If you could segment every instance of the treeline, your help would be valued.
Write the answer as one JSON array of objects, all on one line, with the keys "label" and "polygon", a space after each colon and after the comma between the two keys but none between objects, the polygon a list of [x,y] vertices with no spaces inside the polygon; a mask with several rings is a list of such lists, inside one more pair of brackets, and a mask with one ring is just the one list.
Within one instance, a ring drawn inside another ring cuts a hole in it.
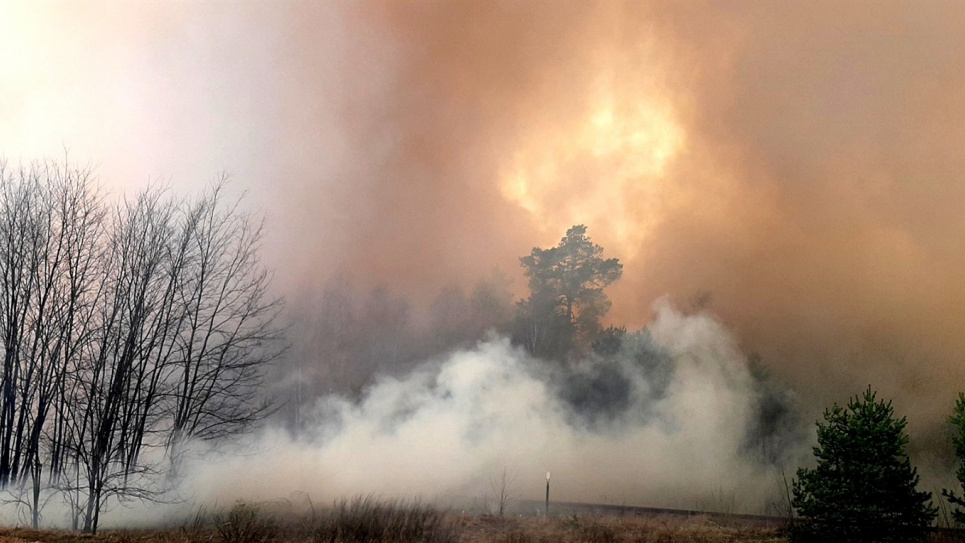
[{"label": "treeline", "polygon": [[532,294],[515,302],[510,288],[513,281],[497,269],[467,291],[456,286],[444,287],[425,309],[417,310],[407,299],[380,285],[369,292],[357,291],[345,275],[334,277],[317,299],[297,300],[290,309],[292,348],[278,372],[289,407],[328,393],[359,394],[376,374],[401,374],[420,362],[459,347],[471,347],[488,333],[507,335],[536,358],[557,362],[576,361],[588,355],[596,342],[615,352],[624,329],[603,329],[601,321],[611,305],[602,289],[619,278],[623,268],[616,259],[600,259],[603,249],[588,239],[585,225],[571,228],[558,246],[548,249],[533,248],[532,254],[520,259]]},{"label": "treeline", "polygon": [[456,286],[444,287],[426,309],[420,311],[405,298],[382,286],[366,291],[355,288],[345,276],[337,276],[325,287],[317,298],[295,300],[289,309],[291,346],[283,362],[277,366],[276,394],[282,406],[281,413],[293,429],[300,425],[302,411],[309,408],[316,398],[332,393],[357,397],[377,374],[401,375],[423,361],[460,347],[471,347],[489,332],[506,333],[512,318],[512,296],[509,278],[495,270],[490,276],[479,281],[467,292]]},{"label": "treeline", "polygon": [[112,500],[156,497],[159,472],[176,468],[180,449],[191,439],[214,439],[246,429],[267,412],[261,384],[266,363],[278,354],[281,335],[273,324],[281,304],[268,296],[269,274],[258,258],[263,223],[238,207],[238,200],[227,197],[224,178],[191,199],[155,187],[129,198],[110,200],[98,186],[90,170],[51,162],[15,168],[0,162],[0,461],[0,484],[28,511],[35,526],[45,502],[58,495],[71,507],[73,527],[96,532],[101,510]]},{"label": "treeline", "polygon": [[[626,365],[632,365],[634,375],[643,375],[650,384],[649,400],[660,400],[673,378],[677,363],[658,350],[645,330],[628,332],[626,328],[602,325],[611,304],[604,290],[622,276],[622,266],[616,258],[603,258],[603,248],[590,240],[585,225],[570,227],[556,247],[535,249],[519,260],[529,286],[529,295],[515,302],[508,277],[496,270],[467,291],[454,286],[444,287],[426,308],[418,308],[384,286],[361,292],[344,275],[333,278],[318,298],[297,299],[290,309],[292,347],[278,366],[274,389],[285,425],[296,435],[316,422],[306,415],[312,413],[317,399],[331,393],[359,399],[377,375],[404,375],[420,363],[459,348],[470,348],[491,333],[506,336],[535,358],[551,364],[555,371],[546,374],[557,397],[573,411],[574,422],[590,427],[622,418],[632,403],[626,398],[631,387]],[[802,438],[799,416],[789,391],[770,380],[759,357],[749,360],[754,385],[752,401],[757,413],[746,430],[746,452],[766,463],[781,462],[787,449]]]}]

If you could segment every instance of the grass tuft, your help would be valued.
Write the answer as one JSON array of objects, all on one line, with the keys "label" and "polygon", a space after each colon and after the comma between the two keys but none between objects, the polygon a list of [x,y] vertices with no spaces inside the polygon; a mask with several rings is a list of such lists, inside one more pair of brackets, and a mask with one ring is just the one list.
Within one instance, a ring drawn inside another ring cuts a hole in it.
[{"label": "grass tuft", "polygon": [[260,514],[258,508],[240,501],[228,511],[216,513],[213,517],[215,528],[223,543],[269,543],[275,540],[279,530],[273,520]]},{"label": "grass tuft", "polygon": [[440,511],[429,505],[418,502],[409,502],[394,500],[380,501],[371,496],[337,501],[333,508],[320,520],[316,529],[314,539],[316,543],[359,543],[382,542],[404,543],[409,542],[440,543],[454,543],[458,538],[456,528],[445,512]]}]

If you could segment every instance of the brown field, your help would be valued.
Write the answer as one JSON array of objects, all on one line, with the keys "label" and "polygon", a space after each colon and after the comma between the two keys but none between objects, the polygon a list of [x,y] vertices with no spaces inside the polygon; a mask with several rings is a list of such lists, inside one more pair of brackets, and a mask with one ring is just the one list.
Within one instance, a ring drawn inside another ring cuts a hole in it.
[{"label": "brown field", "polygon": [[[35,530],[24,528],[0,528],[0,543],[188,543],[192,542],[221,543],[584,543],[699,543],[788,542],[781,529],[756,523],[744,523],[707,516],[581,515],[549,517],[515,517],[501,518],[491,515],[441,511],[426,505],[357,499],[320,512],[301,515],[266,513],[254,507],[239,505],[230,510],[211,514],[200,514],[193,520],[180,526],[150,530],[105,530],[95,535],[59,530]],[[943,543],[962,540],[936,533],[929,538],[929,543]]]},{"label": "brown field", "polygon": [[[374,538],[336,538],[335,542],[372,543],[380,541],[399,543],[538,543],[650,543],[691,542],[695,543],[738,542],[783,542],[788,541],[773,528],[721,526],[704,517],[686,518],[654,518],[605,516],[588,518],[536,518],[530,517],[502,519],[487,515],[465,515],[450,513],[445,516],[445,525],[432,535],[416,539]],[[287,542],[326,543],[332,540],[300,523],[288,525],[273,522],[267,531],[247,536],[233,537],[211,527],[197,528],[182,527],[159,530],[105,530],[95,535],[53,530],[34,530],[22,528],[0,529],[0,543],[66,543],[78,541],[90,543],[186,543],[195,541],[217,543],[280,543]]]}]

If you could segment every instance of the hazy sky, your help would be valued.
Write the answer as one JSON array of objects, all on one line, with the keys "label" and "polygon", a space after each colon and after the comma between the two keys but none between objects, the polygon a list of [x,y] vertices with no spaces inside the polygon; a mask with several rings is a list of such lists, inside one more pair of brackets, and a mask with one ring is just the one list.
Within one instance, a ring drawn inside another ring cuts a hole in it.
[{"label": "hazy sky", "polygon": [[535,246],[554,245],[571,224],[586,223],[591,237],[626,264],[624,278],[612,290],[614,322],[642,325],[650,318],[652,301],[666,293],[683,305],[698,292],[712,292],[711,307],[738,336],[745,351],[759,351],[777,376],[790,381],[811,406],[844,399],[871,383],[917,420],[941,422],[965,383],[965,162],[965,5],[959,2],[433,2],[7,2],[0,4],[0,151],[10,162],[62,156],[94,166],[104,184],[121,192],[158,179],[187,192],[226,170],[251,194],[250,203],[268,214],[271,233],[266,255],[287,293],[316,288],[341,269],[361,286],[383,282],[416,299],[426,299],[447,284],[468,284],[497,266],[518,277],[518,258]]}]

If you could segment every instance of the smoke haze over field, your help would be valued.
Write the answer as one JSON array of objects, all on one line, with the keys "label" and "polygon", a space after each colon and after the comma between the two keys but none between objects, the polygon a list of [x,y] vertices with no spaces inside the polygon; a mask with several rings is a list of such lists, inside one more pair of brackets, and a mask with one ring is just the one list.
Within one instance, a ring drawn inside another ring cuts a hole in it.
[{"label": "smoke haze over field", "polygon": [[423,303],[447,284],[468,285],[497,266],[518,279],[518,256],[554,244],[572,224],[587,223],[592,239],[624,263],[624,277],[610,289],[612,322],[639,327],[650,320],[653,300],[667,293],[682,305],[700,292],[711,292],[711,307],[735,333],[743,351],[758,351],[776,376],[790,382],[812,409],[846,399],[870,383],[912,418],[912,432],[942,424],[965,378],[965,213],[965,33],[965,6],[958,3],[714,2],[550,2],[288,3],[4,3],[0,11],[0,152],[13,161],[68,154],[73,161],[94,163],[104,183],[119,190],[160,178],[176,186],[200,187],[226,169],[269,215],[268,260],[280,289],[293,298],[320,289],[337,271],[364,285],[381,284]]},{"label": "smoke haze over field", "polygon": [[[355,494],[416,497],[483,506],[494,499],[488,480],[506,469],[515,497],[540,499],[545,470],[552,472],[554,500],[717,508],[729,505],[713,501],[712,493],[725,489],[739,498],[730,507],[759,512],[776,493],[777,470],[747,446],[760,392],[731,335],[709,315],[684,316],[662,301],[653,324],[612,359],[589,361],[578,367],[582,379],[558,381],[544,366],[504,339],[492,339],[425,364],[401,378],[381,378],[357,403],[338,396],[321,397],[301,439],[293,440],[288,433],[269,432],[253,441],[257,455],[231,457],[213,466],[204,462],[197,475],[186,478],[198,497],[210,503],[308,494],[317,502]],[[772,435],[774,447],[794,446],[792,431]],[[575,384],[582,383],[611,393],[595,397]]]}]

